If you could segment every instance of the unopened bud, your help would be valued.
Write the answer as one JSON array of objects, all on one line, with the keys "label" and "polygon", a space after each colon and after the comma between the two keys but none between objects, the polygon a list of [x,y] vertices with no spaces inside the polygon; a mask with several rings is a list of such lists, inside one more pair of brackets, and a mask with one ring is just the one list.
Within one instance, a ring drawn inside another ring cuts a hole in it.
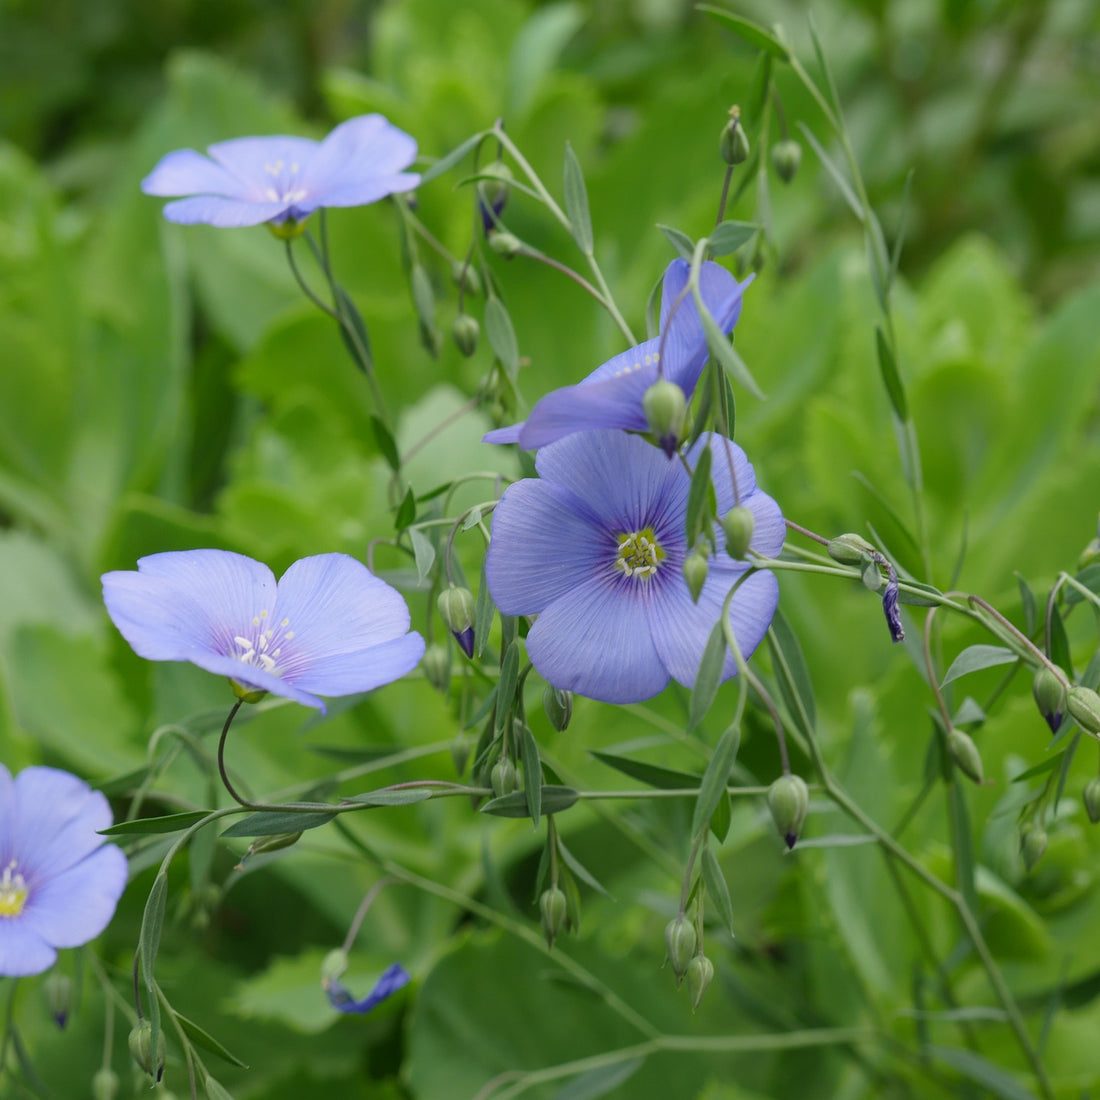
[{"label": "unopened bud", "polygon": [[476,612],[476,603],[472,593],[467,588],[452,586],[440,592],[437,602],[437,608],[444,623],[450,630],[467,657],[472,657],[474,648],[474,632],[471,623]]},{"label": "unopened bud", "polygon": [[507,757],[501,757],[494,765],[490,774],[490,784],[496,798],[519,791],[520,784],[518,771],[513,761]]},{"label": "unopened bud", "polygon": [[539,900],[542,930],[549,947],[553,946],[554,942],[565,928],[567,923],[568,906],[566,896],[560,888],[555,886],[543,891]]},{"label": "unopened bud", "polygon": [[322,961],[321,968],[321,984],[324,989],[330,984],[339,980],[347,970],[349,963],[348,953],[342,949],[334,949],[327,954]]},{"label": "unopened bud", "polygon": [[730,109],[730,118],[720,133],[719,146],[720,155],[727,165],[734,166],[743,162],[748,158],[750,149],[748,140],[740,121],[740,109],[735,106]]},{"label": "unopened bud", "polygon": [[573,693],[547,685],[544,689],[542,697],[543,708],[552,727],[559,732],[563,732],[569,726],[573,711]]},{"label": "unopened bud", "polygon": [[42,989],[49,1011],[59,1028],[64,1028],[68,1019],[71,1003],[72,981],[68,976],[54,969],[46,978],[43,983]]},{"label": "unopened bud", "polygon": [[120,1088],[120,1080],[117,1074],[107,1066],[97,1071],[93,1077],[91,1087],[92,1100],[115,1100]]},{"label": "unopened bud", "polygon": [[507,202],[511,182],[514,178],[511,169],[500,160],[484,166],[479,172],[484,178],[477,183],[478,200],[484,228],[487,234],[492,231]]},{"label": "unopened bud", "polygon": [[731,557],[742,561],[746,557],[754,531],[755,521],[753,513],[743,504],[730,509],[720,521],[726,540],[726,550]]},{"label": "unopened bud", "polygon": [[1029,823],[1021,828],[1020,835],[1021,853],[1025,867],[1028,872],[1032,870],[1046,850],[1048,840],[1048,836],[1045,830],[1041,825]]},{"label": "unopened bud", "polygon": [[697,954],[691,960],[688,966],[686,975],[693,1012],[697,1009],[714,976],[714,967],[711,961],[703,954]]},{"label": "unopened bud", "polygon": [[512,259],[522,250],[522,243],[514,234],[503,231],[492,232],[489,238],[490,247],[505,259]]},{"label": "unopened bud", "polygon": [[128,1043],[131,1056],[147,1075],[159,1082],[163,1076],[165,1061],[165,1047],[163,1031],[158,1031],[156,1054],[154,1058],[152,1038],[152,1025],[148,1020],[142,1019],[134,1027],[129,1034]]},{"label": "unopened bud", "polygon": [[469,264],[462,261],[455,261],[452,267],[452,281],[467,294],[474,295],[480,294],[482,289],[481,280],[476,268]]},{"label": "unopened bud", "polygon": [[[291,847],[299,841],[302,835],[302,830],[292,833],[280,834],[261,837],[253,840],[246,852],[237,865],[236,869],[240,870],[248,859],[258,855],[270,853]],[[220,891],[208,898],[212,909],[220,899]]]},{"label": "unopened bud", "polygon": [[779,142],[772,147],[771,153],[772,163],[776,173],[784,183],[790,183],[798,172],[802,157],[802,151],[799,142],[790,139]]},{"label": "unopened bud", "polygon": [[1092,825],[1100,822],[1100,778],[1095,777],[1085,785],[1082,794],[1083,803]]},{"label": "unopened bud", "polygon": [[678,984],[682,981],[695,954],[697,942],[696,932],[692,922],[682,914],[668,923],[665,930],[665,942],[667,954]]},{"label": "unopened bud", "polygon": [[457,316],[452,327],[452,337],[456,345],[464,356],[469,357],[473,355],[477,348],[480,330],[479,322],[471,315],[463,313]]},{"label": "unopened bud", "polygon": [[847,565],[860,565],[866,556],[875,552],[875,548],[859,535],[852,533],[845,533],[829,541],[826,548],[829,555],[836,562]]},{"label": "unopened bud", "polygon": [[947,745],[949,753],[961,771],[976,783],[980,785],[983,781],[984,775],[982,762],[980,754],[972,738],[967,733],[952,727],[947,736]]},{"label": "unopened bud", "polygon": [[1077,685],[1070,688],[1067,697],[1066,707],[1069,713],[1084,731],[1094,736],[1100,735],[1100,695],[1091,689]]},{"label": "unopened bud", "polygon": [[1057,732],[1064,718],[1066,707],[1066,689],[1062,680],[1048,665],[1042,665],[1033,679],[1033,694],[1037,707],[1053,733]]},{"label": "unopened bud", "polygon": [[449,691],[451,667],[450,654],[447,647],[434,643],[426,648],[422,661],[422,665],[425,677],[434,689],[445,694]]},{"label": "unopened bud", "polygon": [[793,848],[799,837],[809,809],[809,790],[803,779],[799,775],[788,774],[779,777],[772,783],[767,795],[767,803],[778,831],[783,838],[789,850]]},{"label": "unopened bud", "polygon": [[698,602],[699,596],[706,581],[709,570],[707,555],[697,548],[692,554],[685,558],[682,567],[682,572],[690,594],[694,603]]},{"label": "unopened bud", "polygon": [[643,397],[643,407],[651,433],[669,458],[676,453],[683,431],[686,413],[686,400],[684,392],[679,385],[666,379],[661,379],[648,387]]}]

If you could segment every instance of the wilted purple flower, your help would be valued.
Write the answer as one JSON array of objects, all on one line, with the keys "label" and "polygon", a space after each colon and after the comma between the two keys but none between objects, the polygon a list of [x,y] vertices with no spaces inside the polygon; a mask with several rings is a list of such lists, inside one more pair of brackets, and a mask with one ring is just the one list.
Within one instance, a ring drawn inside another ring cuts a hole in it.
[{"label": "wilted purple flower", "polygon": [[127,880],[127,859],[116,845],[105,844],[97,832],[114,823],[107,799],[77,777],[54,768],[31,766],[14,777],[0,764],[0,976],[21,976],[42,973],[55,963],[58,949],[83,945],[98,936],[110,922]]},{"label": "wilted purple flower", "polygon": [[[537,402],[526,422],[488,432],[482,440],[489,443],[517,443],[529,451],[546,445],[575,432],[603,428],[647,432],[648,422],[642,405],[646,390],[661,377],[678,385],[690,400],[709,354],[693,293],[684,293],[691,267],[684,259],[676,259],[667,267],[662,287],[660,335],[608,360],[578,384],[553,391]],[[722,333],[730,334],[740,316],[742,293],[750,280],[739,284],[728,271],[709,260],[701,265],[699,276],[701,297]]]},{"label": "wilted purple flower", "polygon": [[243,555],[215,549],[158,553],[138,560],[138,571],[115,571],[102,576],[104,598],[110,617],[137,654],[149,660],[188,661],[208,671],[228,677],[238,690],[274,693],[325,711],[319,695],[340,696],[368,691],[399,678],[418,664],[425,645],[419,633],[409,633],[410,615],[403,597],[350,555],[331,553],[304,558],[292,564],[277,584],[269,567]]},{"label": "wilted purple flower", "polygon": [[322,142],[291,136],[245,137],[209,145],[206,157],[192,149],[177,150],[164,156],[142,183],[144,193],[164,197],[189,196],[165,205],[164,214],[169,221],[187,224],[205,223],[221,227],[240,227],[264,223],[300,222],[319,207],[343,207],[364,205],[418,186],[420,175],[401,171],[416,158],[417,142],[379,114],[369,114],[351,119],[336,127]]},{"label": "wilted purple flower", "polygon": [[335,978],[327,978],[322,983],[331,1006],[342,1013],[357,1014],[366,1014],[378,1004],[409,983],[411,975],[398,963],[393,963],[381,976],[371,991],[362,1000],[356,1001],[348,990]]},{"label": "wilted purple flower", "polygon": [[[508,488],[494,512],[485,573],[492,597],[503,614],[538,616],[527,637],[528,654],[536,669],[552,686],[608,702],[635,702],[658,694],[672,678],[689,687],[694,684],[702,653],[731,587],[750,566],[727,556],[721,525],[714,524],[715,547],[697,604],[693,602],[681,570],[688,549],[684,528],[690,479],[681,462],[671,461],[637,435],[605,431],[580,433],[540,450],[535,463],[540,479],[524,479]],[[741,448],[708,432],[687,453],[692,467],[704,447],[712,448],[714,485],[719,515],[735,505],[732,466],[741,503],[754,514],[753,550],[775,556],[784,542],[784,523],[777,503],[757,488],[754,473]],[[778,585],[772,573],[757,570],[742,583],[731,601],[730,620],[741,651],[747,658],[763,638],[777,607]],[[727,653],[723,680],[736,673],[734,657]]]}]

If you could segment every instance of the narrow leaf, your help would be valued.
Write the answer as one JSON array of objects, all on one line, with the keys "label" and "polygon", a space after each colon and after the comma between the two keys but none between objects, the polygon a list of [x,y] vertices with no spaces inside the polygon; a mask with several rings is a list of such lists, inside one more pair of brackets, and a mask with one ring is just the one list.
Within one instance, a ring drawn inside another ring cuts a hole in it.
[{"label": "narrow leaf", "polygon": [[680,257],[689,261],[694,257],[694,242],[687,235],[672,227],[657,223],[657,227],[666,237]]},{"label": "narrow leaf", "polygon": [[[526,792],[515,792],[490,800],[480,807],[480,812],[510,818],[525,818],[530,816]],[[572,787],[556,785],[543,785],[541,791],[541,812],[548,815],[566,810],[578,802],[579,792]]]},{"label": "narrow leaf", "polygon": [[712,464],[712,452],[708,446],[700,451],[690,483],[686,515],[686,533],[687,545],[689,549],[694,547],[700,535],[716,519],[716,501],[711,474]]},{"label": "narrow leaf", "polygon": [[805,713],[811,728],[816,727],[816,705],[811,678],[797,636],[781,611],[777,610],[768,635],[769,645],[778,658],[773,660],[781,693],[792,716],[799,716],[798,703]]},{"label": "narrow leaf", "polygon": [[435,560],[436,554],[435,548],[431,540],[418,529],[412,528],[409,533],[412,544],[419,582],[423,583],[429,575]]},{"label": "narrow leaf", "polygon": [[1017,783],[1023,782],[1052,771],[1060,767],[1066,750],[1062,751],[1013,777],[1012,782]]},{"label": "narrow leaf", "polygon": [[517,641],[512,641],[508,646],[503,657],[498,685],[496,725],[498,730],[503,729],[507,715],[511,708],[514,699],[518,677],[519,663],[519,645]]},{"label": "narrow leaf", "polygon": [[712,629],[702,655],[691,695],[687,728],[688,733],[694,730],[710,708],[718,691],[725,663],[726,643],[721,620],[718,620]]},{"label": "narrow leaf", "polygon": [[1035,597],[1025,578],[1017,571],[1015,575],[1017,579],[1025,621],[1025,633],[1029,636],[1033,634],[1038,621],[1037,614],[1037,607]]},{"label": "narrow leaf", "polygon": [[484,315],[486,334],[493,352],[512,381],[516,380],[518,373],[518,345],[513,325],[509,313],[501,300],[494,296],[486,301]]},{"label": "narrow leaf", "polygon": [[726,881],[716,857],[708,844],[703,847],[702,862],[702,870],[707,893],[714,903],[725,929],[733,935],[733,915],[732,902]]},{"label": "narrow leaf", "polygon": [[416,520],[416,500],[411,486],[407,491],[397,511],[395,518],[395,529],[400,532],[410,526]]},{"label": "narrow leaf", "polygon": [[558,850],[563,860],[576,876],[583,881],[592,889],[604,896],[610,898],[610,894],[605,888],[580,862],[567,848],[559,835],[558,840]]},{"label": "narrow leaf", "polygon": [[380,417],[372,414],[370,418],[375,440],[380,452],[392,471],[396,473],[400,470],[401,463],[395,440],[387,425]]},{"label": "narrow leaf", "polygon": [[221,835],[225,837],[250,837],[289,834],[304,831],[324,825],[335,818],[336,814],[328,812],[285,812],[265,811],[252,814],[228,827]]},{"label": "narrow leaf", "polygon": [[230,1052],[207,1032],[193,1021],[179,1013],[175,1012],[175,1018],[182,1029],[195,1044],[216,1055],[229,1064],[245,1069],[250,1067]]},{"label": "narrow leaf", "polygon": [[749,241],[760,227],[752,223],[737,221],[724,221],[715,227],[708,237],[708,248],[715,255],[726,255],[733,252]]},{"label": "narrow leaf", "polygon": [[433,796],[431,788],[419,787],[392,789],[381,789],[352,796],[347,800],[369,806],[384,807],[409,805],[428,800]]},{"label": "narrow leaf", "polygon": [[628,776],[657,789],[697,789],[702,778],[698,775],[674,770],[606,752],[589,749],[591,755],[610,767]]},{"label": "narrow leaf", "polygon": [[542,772],[538,747],[530,728],[524,724],[520,740],[520,755],[524,773],[524,793],[532,824],[537,827],[541,814]]},{"label": "narrow leaf", "polygon": [[881,327],[876,326],[876,346],[880,370],[884,385],[895,413],[901,421],[906,421],[909,417],[906,393],[899,373],[894,355],[887,342]]},{"label": "narrow leaf", "polygon": [[495,609],[490,594],[486,578],[485,562],[483,560],[479,588],[476,601],[474,627],[475,631],[474,642],[475,657],[481,658],[489,635]]},{"label": "narrow leaf", "polygon": [[100,835],[111,836],[168,833],[185,830],[206,817],[211,811],[204,810],[178,813],[162,816],[139,819],[118,823],[100,831]]},{"label": "narrow leaf", "polygon": [[593,233],[587,193],[582,169],[570,143],[566,141],[563,177],[565,209],[570,222],[575,241],[586,256],[592,256],[594,249]]},{"label": "narrow leaf", "polygon": [[864,217],[864,212],[850,185],[839,168],[831,159],[813,134],[804,123],[799,122],[799,126],[803,134],[818,158],[836,184],[847,204],[862,225]]},{"label": "narrow leaf", "polygon": [[1071,681],[1074,679],[1074,671],[1069,643],[1062,616],[1056,605],[1051,608],[1050,641],[1050,657],[1052,662],[1064,670]]},{"label": "narrow leaf", "polygon": [[1005,647],[981,644],[971,646],[963,650],[952,663],[942,681],[941,687],[973,672],[1014,662],[1019,658],[1014,651]]},{"label": "narrow leaf", "polygon": [[760,400],[766,400],[765,395],[756,382],[744,361],[714,320],[702,299],[697,286],[693,290],[710,353],[730,376]]},{"label": "narrow leaf", "polygon": [[692,834],[697,835],[705,829],[721,798],[726,797],[726,790],[740,744],[741,734],[740,727],[732,725],[725,730],[712,755],[703,776],[692,819]]},{"label": "narrow leaf", "polygon": [[891,287],[896,278],[907,228],[909,207],[914,169],[910,169],[906,176],[902,194],[894,244],[890,260],[889,283]]},{"label": "narrow leaf", "polygon": [[705,12],[716,17],[745,42],[761,50],[782,61],[789,61],[789,50],[775,36],[759,26],[725,9],[705,4],[697,4],[697,10]]},{"label": "narrow leaf", "polygon": [[[1095,594],[1100,593],[1100,563],[1094,563],[1087,566],[1076,575],[1074,579],[1084,587]],[[1067,606],[1083,601],[1087,598],[1078,590],[1070,586],[1064,586],[1062,590]]]},{"label": "narrow leaf", "polygon": [[151,991],[153,984],[154,963],[158,952],[165,913],[167,886],[167,874],[162,870],[157,875],[145,905],[139,937],[139,951],[146,987]]},{"label": "narrow leaf", "polygon": [[448,171],[458,163],[467,155],[487,136],[487,132],[479,132],[469,137],[449,153],[439,159],[421,175],[420,185],[421,187]]}]

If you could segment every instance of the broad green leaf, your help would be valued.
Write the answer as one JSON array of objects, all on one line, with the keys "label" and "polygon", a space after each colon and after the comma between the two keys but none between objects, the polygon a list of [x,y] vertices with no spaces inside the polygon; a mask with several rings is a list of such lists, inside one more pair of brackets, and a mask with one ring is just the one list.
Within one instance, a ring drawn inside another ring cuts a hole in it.
[{"label": "broad green leaf", "polygon": [[325,825],[336,817],[336,813],[324,812],[288,812],[263,811],[252,814],[230,826],[222,833],[222,837],[239,838],[288,834],[304,831]]},{"label": "broad green leaf", "polygon": [[985,669],[1015,662],[1019,659],[1013,650],[1000,646],[977,644],[964,649],[954,660],[941,681],[942,687],[968,674]]},{"label": "broad green leaf", "polygon": [[694,730],[703,719],[713,703],[720,684],[725,662],[727,648],[722,621],[717,621],[712,629],[702,654],[691,696],[687,727],[688,731]]},{"label": "broad green leaf", "polygon": [[575,241],[586,256],[592,256],[594,247],[593,234],[587,193],[582,169],[570,143],[565,144],[564,171],[564,197],[566,213],[569,218]]},{"label": "broad green leaf", "polygon": [[[526,792],[519,791],[492,799],[480,807],[480,812],[493,815],[512,818],[525,818],[530,816]],[[540,810],[546,815],[558,813],[568,809],[578,801],[579,792],[572,787],[557,785],[542,785]]]},{"label": "broad green leaf", "polygon": [[702,779],[693,814],[691,834],[697,835],[706,827],[720,800],[724,797],[740,744],[741,734],[740,727],[731,725],[724,732],[715,748]]},{"label": "broad green leaf", "polygon": [[110,836],[167,833],[185,830],[208,816],[210,811],[203,810],[178,813],[156,817],[144,818],[118,823],[100,831],[101,835]]},{"label": "broad green leaf", "polygon": [[484,317],[486,334],[491,348],[510,379],[515,381],[518,375],[519,357],[518,346],[514,329],[509,313],[501,300],[495,295],[486,300]]},{"label": "broad green leaf", "polygon": [[760,26],[725,9],[705,4],[696,4],[697,10],[713,15],[745,42],[761,50],[782,61],[787,61],[790,55],[787,47],[772,34]]}]

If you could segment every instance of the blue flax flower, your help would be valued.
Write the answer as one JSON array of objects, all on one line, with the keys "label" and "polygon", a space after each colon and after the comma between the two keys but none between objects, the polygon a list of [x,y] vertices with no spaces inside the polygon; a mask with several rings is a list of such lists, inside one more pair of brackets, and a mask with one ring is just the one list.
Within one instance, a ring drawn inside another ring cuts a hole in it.
[{"label": "blue flax flower", "polygon": [[[706,340],[692,292],[685,293],[691,267],[684,259],[676,259],[667,267],[662,286],[660,335],[608,360],[578,384],[552,391],[537,402],[526,422],[489,432],[482,440],[489,443],[517,443],[531,451],[579,431],[607,428],[644,432],[649,428],[642,400],[647,389],[661,377],[678,385],[690,401],[708,356]],[[722,332],[729,335],[740,316],[742,295],[750,280],[740,284],[723,267],[709,261],[702,263],[699,276],[702,299]]]},{"label": "blue flax flower", "polygon": [[418,186],[419,174],[401,171],[415,160],[417,142],[377,113],[353,118],[339,125],[322,142],[291,136],[249,137],[230,140],[208,146],[207,157],[189,148],[168,153],[142,182],[144,193],[164,197],[188,196],[166,205],[163,212],[168,220],[185,224],[203,223],[221,227],[238,227],[270,222],[277,225],[300,222],[318,208],[360,206]]},{"label": "blue flax flower", "polygon": [[110,921],[128,879],[127,859],[116,845],[105,844],[97,832],[112,825],[112,813],[105,797],[72,774],[48,767],[28,767],[14,777],[0,764],[0,976],[21,976],[42,973],[55,963],[58,949],[83,945],[98,936]]},{"label": "blue flax flower", "polygon": [[402,596],[353,557],[332,552],[295,561],[277,583],[269,567],[243,555],[215,549],[158,553],[138,560],[138,571],[115,571],[102,576],[104,600],[113,622],[138,655],[149,660],[186,661],[230,679],[239,693],[270,692],[325,711],[319,695],[340,696],[368,691],[399,678],[417,665],[425,646],[420,634],[409,632],[410,614]]},{"label": "blue flax flower", "polygon": [[[693,603],[681,569],[687,552],[685,522],[690,478],[680,461],[672,461],[637,435],[603,431],[577,434],[540,450],[535,463],[540,478],[519,480],[506,491],[494,512],[486,568],[489,590],[502,614],[537,615],[526,642],[534,667],[552,686],[612,703],[634,702],[657,695],[672,679],[690,688],[694,683],[703,650],[729,591],[750,566],[727,555],[721,526],[714,525],[716,547],[698,602]],[[784,523],[777,503],[757,488],[753,470],[739,446],[707,432],[686,454],[692,467],[704,447],[711,447],[718,514],[722,514],[735,504],[734,475],[741,502],[756,519],[751,548],[772,557],[784,542]],[[777,607],[778,585],[773,574],[757,570],[742,583],[731,601],[730,620],[741,651],[747,658],[763,638]],[[735,675],[735,659],[728,653],[722,679]]]},{"label": "blue flax flower", "polygon": [[351,993],[336,979],[330,978],[322,982],[330,1005],[340,1012],[352,1014],[366,1014],[378,1004],[409,983],[411,975],[398,963],[394,963],[382,974],[373,988],[363,999],[356,1001]]}]

